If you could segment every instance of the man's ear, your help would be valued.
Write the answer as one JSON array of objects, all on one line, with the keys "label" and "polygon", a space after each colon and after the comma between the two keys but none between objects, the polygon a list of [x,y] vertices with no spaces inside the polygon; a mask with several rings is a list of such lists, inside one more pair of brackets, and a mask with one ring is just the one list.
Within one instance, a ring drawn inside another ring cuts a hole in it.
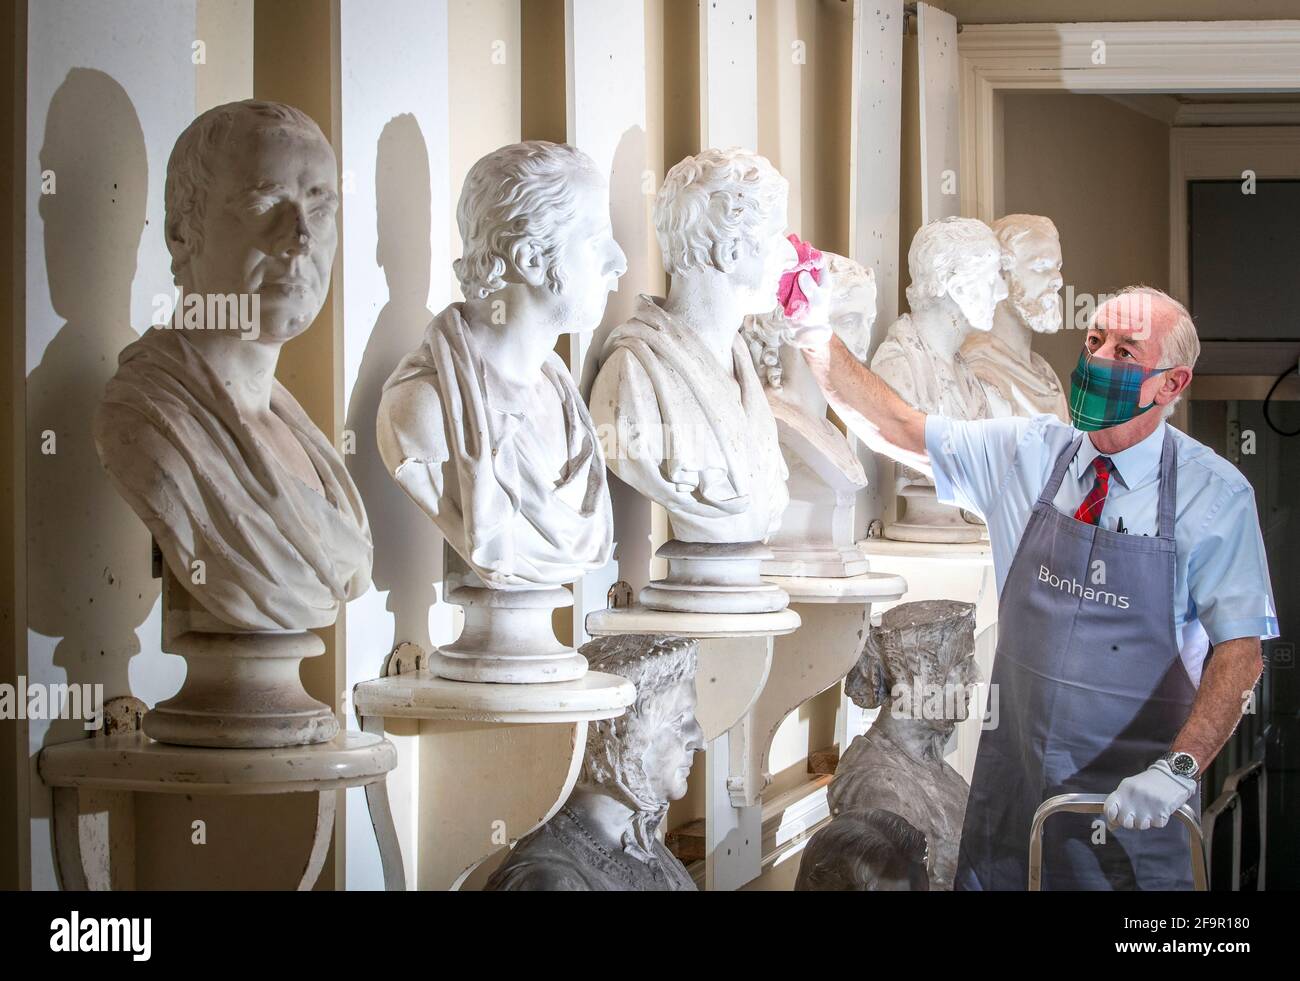
[{"label": "man's ear", "polygon": [[1185,366],[1178,366],[1164,373],[1164,384],[1160,387],[1160,392],[1167,395],[1165,402],[1171,401],[1186,390],[1190,385],[1193,375],[1193,370]]},{"label": "man's ear", "polygon": [[[1192,377],[1192,370],[1184,366],[1179,366],[1153,376],[1143,383],[1143,388],[1154,381],[1155,385],[1154,390],[1148,389],[1148,397],[1153,404],[1166,405],[1182,394],[1189,385]],[[1139,391],[1139,405],[1149,404],[1143,398],[1143,392]]]},{"label": "man's ear", "polygon": [[165,239],[168,250],[172,258],[172,271],[174,276],[178,276],[181,270],[187,266],[191,257],[191,251],[190,247],[183,237],[179,220],[174,219],[167,222]]}]

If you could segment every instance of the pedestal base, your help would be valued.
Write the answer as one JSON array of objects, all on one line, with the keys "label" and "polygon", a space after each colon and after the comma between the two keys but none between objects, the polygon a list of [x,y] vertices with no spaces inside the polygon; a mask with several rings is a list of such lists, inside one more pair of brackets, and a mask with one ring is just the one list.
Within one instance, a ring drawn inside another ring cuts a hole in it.
[{"label": "pedestal base", "polygon": [[454,681],[517,684],[572,681],[581,678],[587,671],[586,659],[556,639],[552,625],[552,610],[573,606],[573,594],[562,588],[519,590],[503,590],[460,585],[449,592],[447,601],[464,609],[465,627],[455,642],[435,649],[429,657],[429,670],[437,676]]},{"label": "pedestal base", "polygon": [[339,726],[331,708],[311,697],[303,687],[298,669],[303,658],[324,654],[325,644],[314,634],[306,631],[286,633],[206,633],[194,631],[181,634],[169,643],[170,651],[187,659],[187,674],[180,692],[144,715],[143,732],[161,743],[205,748],[266,749],[327,743],[339,735]]},{"label": "pedestal base", "polygon": [[651,583],[640,591],[640,605],[652,610],[685,613],[770,613],[785,609],[790,599],[784,591],[761,578],[762,563],[773,557],[770,549],[760,542],[742,543],[707,543],[685,542],[674,539],[664,543],[655,554],[668,560],[669,572],[665,578]]},{"label": "pedestal base", "polygon": [[960,543],[979,542],[981,535],[981,527],[964,521],[958,508],[938,502],[934,486],[908,485],[901,490],[899,496],[906,500],[906,510],[902,520],[886,526],[884,531],[885,537],[898,541],[945,543]]}]

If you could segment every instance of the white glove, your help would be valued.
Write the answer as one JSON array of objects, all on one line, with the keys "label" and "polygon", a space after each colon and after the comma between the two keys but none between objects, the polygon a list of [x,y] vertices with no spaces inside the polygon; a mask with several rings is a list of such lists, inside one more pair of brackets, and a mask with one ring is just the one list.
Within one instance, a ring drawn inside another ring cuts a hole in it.
[{"label": "white glove", "polygon": [[1109,827],[1142,830],[1165,827],[1173,813],[1196,793],[1197,785],[1195,779],[1175,774],[1166,761],[1160,759],[1143,772],[1124,779],[1106,800],[1103,808]]},{"label": "white glove", "polygon": [[832,334],[830,323],[831,291],[828,280],[829,271],[823,268],[821,285],[816,282],[809,271],[799,272],[798,284],[808,301],[808,309],[800,319],[794,322],[793,343],[801,349],[820,349],[830,342]]}]

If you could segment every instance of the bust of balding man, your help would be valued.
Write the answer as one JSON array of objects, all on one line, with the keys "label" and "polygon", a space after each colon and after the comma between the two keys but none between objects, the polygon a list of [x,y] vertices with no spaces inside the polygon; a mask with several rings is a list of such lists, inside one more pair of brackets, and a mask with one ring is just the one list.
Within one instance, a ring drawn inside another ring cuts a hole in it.
[{"label": "bust of balding man", "polygon": [[373,546],[362,501],[339,453],[274,374],[282,345],[309,328],[325,302],[337,240],[337,165],[332,148],[310,116],[288,105],[248,100],[216,107],[199,116],[178,139],[167,166],[165,232],[180,300],[170,322],[153,328],[123,350],[94,421],[95,442],[110,479],[149,529],[175,579],[197,604],[190,626],[216,631],[304,630],[333,624],[341,604],[367,590]]}]

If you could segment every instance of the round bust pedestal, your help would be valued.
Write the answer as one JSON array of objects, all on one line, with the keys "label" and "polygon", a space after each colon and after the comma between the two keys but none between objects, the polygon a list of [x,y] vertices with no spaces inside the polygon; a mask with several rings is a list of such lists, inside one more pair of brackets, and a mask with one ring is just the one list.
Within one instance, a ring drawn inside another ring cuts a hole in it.
[{"label": "round bust pedestal", "polygon": [[146,734],[159,742],[185,746],[246,749],[287,747],[331,742],[340,731],[333,709],[311,697],[303,687],[298,669],[303,658],[324,654],[325,644],[311,631],[281,632],[215,633],[191,631],[180,634],[169,645],[169,651],[185,658],[188,672],[180,692],[144,715],[143,728]]},{"label": "round bust pedestal", "polygon": [[440,677],[456,681],[519,684],[572,681],[581,678],[587,671],[587,661],[571,647],[562,644],[553,634],[552,611],[573,606],[572,593],[561,587],[520,590],[505,590],[471,586],[457,586],[448,593],[446,601],[464,608],[464,629],[455,642],[434,649],[429,660],[429,671]]},{"label": "round bust pedestal", "polygon": [[696,613],[765,613],[781,611],[787,607],[790,598],[783,590],[761,578],[762,563],[773,558],[771,550],[761,542],[739,543],[713,543],[685,542],[674,539],[662,544],[655,554],[668,560],[669,572],[664,579],[654,581],[640,591],[640,604],[648,609],[669,612]]},{"label": "round bust pedestal", "polygon": [[958,508],[937,501],[935,488],[931,485],[920,485],[912,484],[902,488],[898,494],[907,502],[903,520],[886,526],[884,533],[887,538],[898,541],[944,543],[968,543],[981,541],[981,526],[971,524],[964,520]]}]

